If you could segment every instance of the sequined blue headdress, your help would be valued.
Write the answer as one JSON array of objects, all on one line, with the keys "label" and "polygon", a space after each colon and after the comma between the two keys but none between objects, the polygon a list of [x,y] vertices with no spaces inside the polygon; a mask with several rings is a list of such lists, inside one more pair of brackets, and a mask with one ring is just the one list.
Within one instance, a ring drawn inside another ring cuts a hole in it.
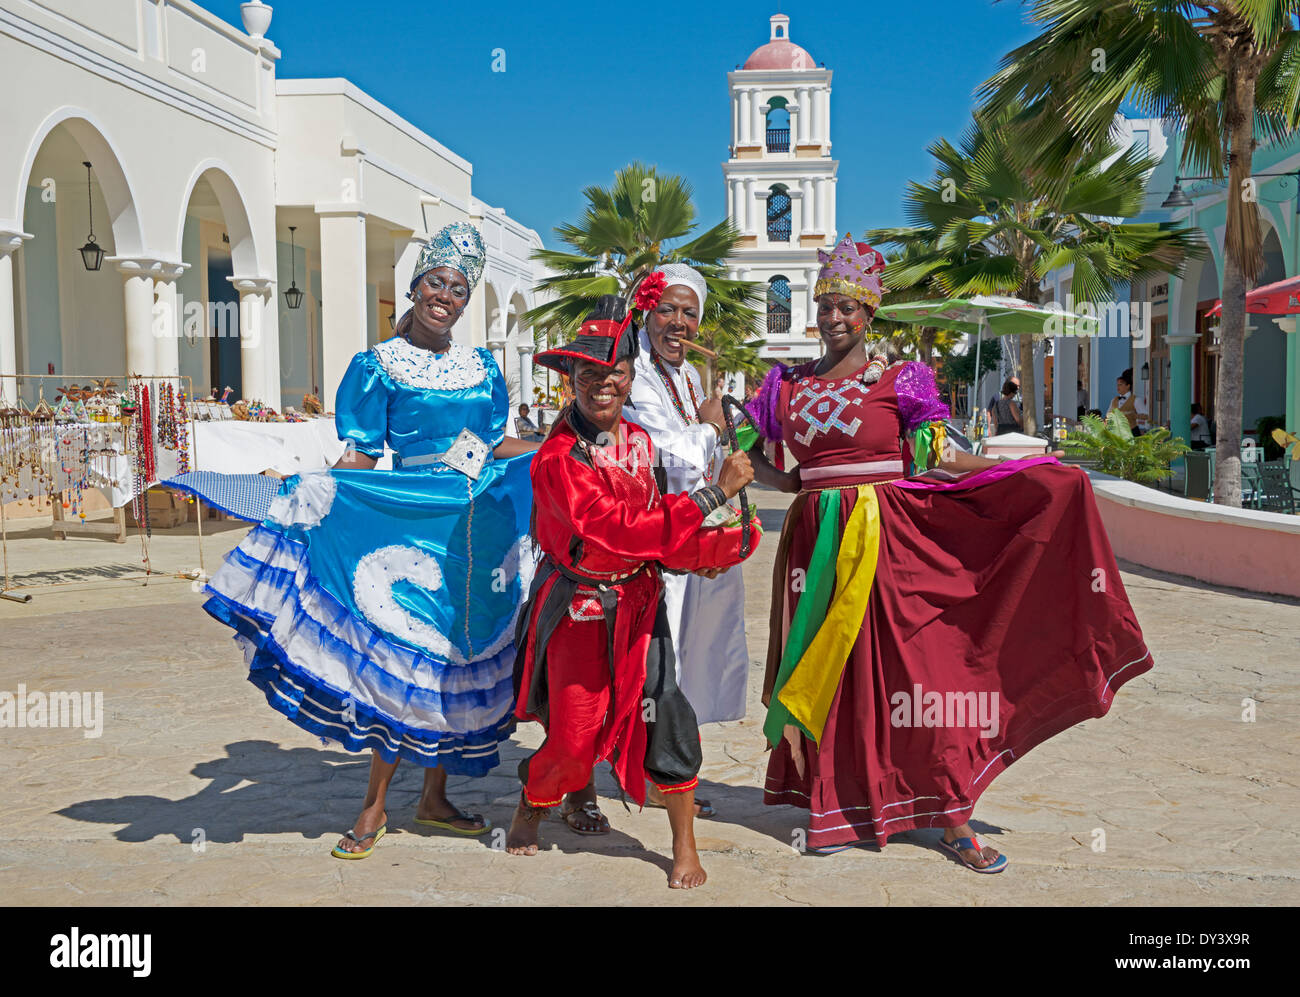
[{"label": "sequined blue headdress", "polygon": [[475,288],[481,277],[485,264],[485,252],[483,243],[478,231],[471,225],[465,222],[453,222],[442,228],[422,248],[418,257],[410,287],[412,291],[423,276],[431,270],[440,267],[450,267],[463,274],[471,291]]}]

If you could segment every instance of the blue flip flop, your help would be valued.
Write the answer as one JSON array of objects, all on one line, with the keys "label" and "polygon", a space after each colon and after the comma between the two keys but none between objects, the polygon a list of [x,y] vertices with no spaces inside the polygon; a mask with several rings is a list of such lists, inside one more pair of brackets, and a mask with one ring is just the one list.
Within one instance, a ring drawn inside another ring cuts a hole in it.
[{"label": "blue flip flop", "polygon": [[990,865],[982,867],[977,866],[968,861],[961,853],[962,850],[971,850],[982,853],[982,849],[975,837],[958,838],[951,842],[945,840],[941,837],[939,841],[940,846],[955,856],[961,864],[972,871],[983,874],[995,874],[1004,871],[1009,863],[1005,854],[999,854],[998,858]]}]

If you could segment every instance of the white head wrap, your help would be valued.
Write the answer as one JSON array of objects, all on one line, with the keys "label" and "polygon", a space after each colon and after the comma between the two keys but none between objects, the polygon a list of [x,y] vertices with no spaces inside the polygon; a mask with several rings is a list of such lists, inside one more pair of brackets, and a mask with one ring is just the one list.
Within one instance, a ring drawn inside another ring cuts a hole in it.
[{"label": "white head wrap", "polygon": [[705,278],[697,271],[688,265],[677,263],[670,263],[659,267],[659,271],[663,273],[667,280],[665,288],[677,285],[685,286],[694,291],[697,296],[701,314],[702,315],[708,292]]}]

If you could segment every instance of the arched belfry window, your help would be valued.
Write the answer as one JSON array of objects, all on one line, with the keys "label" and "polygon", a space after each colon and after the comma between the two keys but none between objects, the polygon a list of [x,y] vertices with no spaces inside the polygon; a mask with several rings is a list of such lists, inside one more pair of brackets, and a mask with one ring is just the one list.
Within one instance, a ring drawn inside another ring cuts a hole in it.
[{"label": "arched belfry window", "polygon": [[777,184],[771,187],[767,200],[767,237],[770,242],[790,242],[792,226],[791,199],[784,184]]},{"label": "arched belfry window", "polygon": [[769,100],[769,108],[766,118],[766,148],[768,152],[788,152],[790,148],[790,116],[785,97],[774,97]]},{"label": "arched belfry window", "polygon": [[791,292],[788,278],[782,275],[776,275],[768,280],[766,327],[768,336],[789,334],[791,326]]}]

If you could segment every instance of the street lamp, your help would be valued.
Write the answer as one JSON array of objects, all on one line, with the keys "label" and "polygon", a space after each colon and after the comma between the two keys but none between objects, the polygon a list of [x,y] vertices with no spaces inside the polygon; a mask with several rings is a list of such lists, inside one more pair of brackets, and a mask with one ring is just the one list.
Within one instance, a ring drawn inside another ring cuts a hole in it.
[{"label": "street lamp", "polygon": [[99,271],[105,254],[103,249],[97,244],[93,231],[93,203],[91,193],[91,163],[87,161],[82,161],[87,170],[87,182],[90,229],[88,240],[79,250],[86,270],[91,271]]},{"label": "street lamp", "polygon": [[[1181,180],[1186,179],[1190,181],[1222,180],[1222,177],[1212,176],[1180,177],[1176,175],[1173,188],[1160,206],[1167,209],[1192,207],[1193,202],[1183,189],[1181,185]],[[1300,170],[1290,171],[1253,173],[1249,179],[1263,177],[1292,177],[1297,186],[1297,191],[1300,192]],[[1296,199],[1296,214],[1300,216],[1300,195]]]},{"label": "street lamp", "polygon": [[284,292],[288,309],[295,310],[300,308],[303,300],[303,292],[296,287],[296,244],[294,238],[295,226],[288,226],[291,234],[291,287]]},{"label": "street lamp", "polygon": [[1168,209],[1190,207],[1193,203],[1181,187],[1180,178],[1175,177],[1175,183],[1173,188],[1160,207]]}]

